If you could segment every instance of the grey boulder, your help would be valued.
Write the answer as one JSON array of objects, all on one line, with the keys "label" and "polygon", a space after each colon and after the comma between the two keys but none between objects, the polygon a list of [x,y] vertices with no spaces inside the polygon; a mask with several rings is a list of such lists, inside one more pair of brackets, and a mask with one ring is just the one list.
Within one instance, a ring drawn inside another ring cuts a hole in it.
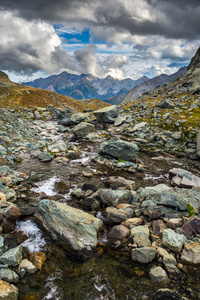
[{"label": "grey boulder", "polygon": [[75,127],[73,132],[77,138],[81,138],[85,137],[89,134],[93,132],[95,132],[95,126],[89,123],[83,122],[82,122],[75,126]]},{"label": "grey boulder", "polygon": [[101,228],[102,224],[101,220],[89,214],[77,209],[67,205],[54,201],[45,199],[39,202],[38,208],[35,214],[36,219],[50,234],[54,240],[60,239],[64,244],[65,248],[69,251],[71,255],[75,255],[83,259],[91,255],[91,251],[96,247],[97,243],[97,231]]},{"label": "grey boulder", "polygon": [[94,111],[93,113],[98,121],[101,123],[111,123],[111,124],[115,122],[115,120],[118,116],[118,110],[117,106],[113,105],[114,106],[110,106]]}]

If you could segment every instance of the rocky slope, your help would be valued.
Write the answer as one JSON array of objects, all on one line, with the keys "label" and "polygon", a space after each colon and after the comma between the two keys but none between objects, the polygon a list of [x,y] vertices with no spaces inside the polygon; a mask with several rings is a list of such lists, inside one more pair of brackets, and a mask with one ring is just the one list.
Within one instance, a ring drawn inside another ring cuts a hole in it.
[{"label": "rocky slope", "polygon": [[101,100],[120,94],[126,93],[127,92],[134,87],[148,80],[150,78],[143,76],[137,80],[133,80],[129,78],[122,80],[114,79],[113,77],[109,76],[103,79],[95,77],[91,75],[87,74],[76,75],[65,72],[62,72],[61,74],[50,76],[51,77],[37,79],[32,82],[24,82],[23,84],[25,85],[52,91],[59,93],[59,94],[69,96],[79,100],[97,98]]},{"label": "rocky slope", "polygon": [[141,84],[129,91],[129,92],[122,102],[123,105],[127,104],[143,94],[154,89],[158,86],[163,84],[172,82],[173,81],[177,78],[181,76],[186,72],[187,68],[188,67],[182,67],[176,72],[170,75],[162,74],[151,79]]}]

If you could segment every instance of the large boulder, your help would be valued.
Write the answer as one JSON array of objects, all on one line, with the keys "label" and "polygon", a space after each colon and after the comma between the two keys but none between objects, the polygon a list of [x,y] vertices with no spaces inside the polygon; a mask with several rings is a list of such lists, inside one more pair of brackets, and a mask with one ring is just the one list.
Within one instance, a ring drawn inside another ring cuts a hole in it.
[{"label": "large boulder", "polygon": [[75,255],[81,258],[85,258],[89,256],[92,250],[96,247],[97,241],[97,233],[102,225],[102,221],[89,214],[65,204],[60,203],[55,201],[45,199],[39,202],[38,208],[35,214],[36,218],[39,222],[50,234],[54,240],[59,239],[64,242],[65,246],[71,255]]},{"label": "large boulder", "polygon": [[75,125],[78,124],[84,120],[88,115],[89,114],[81,113],[76,113],[78,114],[69,115],[65,116],[61,119],[58,122],[58,124],[65,126]]},{"label": "large boulder", "polygon": [[103,203],[107,205],[108,206],[112,206],[116,207],[118,204],[123,203],[131,203],[133,197],[131,191],[129,190],[117,190],[103,189],[99,189],[98,191],[98,195]]},{"label": "large boulder", "polygon": [[77,138],[81,138],[85,137],[90,133],[95,132],[95,126],[89,123],[83,122],[82,122],[75,126],[75,127],[73,132]]},{"label": "large boulder", "polygon": [[107,142],[103,142],[100,146],[100,151],[99,151],[101,155],[108,155],[114,158],[119,159],[125,160],[127,161],[131,161],[135,162],[137,158],[137,156],[139,149],[137,145],[136,144],[120,140],[114,138]]},{"label": "large boulder", "polygon": [[13,285],[6,282],[2,280],[0,280],[0,300],[17,300],[18,298],[18,289]]},{"label": "large boulder", "polygon": [[118,110],[117,106],[113,105],[114,106],[110,106],[103,108],[102,108],[93,112],[98,122],[103,123],[114,123],[116,119],[118,116]]}]

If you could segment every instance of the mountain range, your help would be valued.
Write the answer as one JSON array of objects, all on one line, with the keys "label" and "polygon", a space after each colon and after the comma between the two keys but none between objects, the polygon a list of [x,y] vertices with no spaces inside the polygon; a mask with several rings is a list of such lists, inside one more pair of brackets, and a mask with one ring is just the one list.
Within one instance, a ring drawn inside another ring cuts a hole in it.
[{"label": "mountain range", "polygon": [[71,97],[78,100],[87,99],[97,98],[101,100],[104,100],[113,96],[127,93],[131,89],[138,85],[142,84],[144,82],[149,80],[149,77],[143,76],[137,80],[133,80],[129,78],[122,80],[114,79],[113,77],[109,76],[103,79],[93,76],[89,74],[82,74],[78,75],[69,73],[65,71],[60,74],[50,76],[46,78],[41,78],[37,79],[32,82],[24,82],[23,84],[25,85],[43,89],[59,93],[59,94]]},{"label": "mountain range", "polygon": [[153,89],[162,84],[171,82],[178,77],[182,75],[186,72],[187,67],[183,67],[176,72],[170,75],[162,74],[151,79],[146,76],[143,76],[137,80],[133,80],[128,78],[122,80],[116,79],[110,76],[110,75],[103,79],[101,78],[95,77],[89,74],[82,74],[78,75],[69,73],[65,71],[60,74],[50,76],[46,78],[40,78],[35,80],[31,82],[25,82],[22,84],[29,86],[46,90],[59,93],[59,94],[71,97],[78,100],[89,99],[97,98],[106,102],[110,104],[120,104],[126,97],[133,98],[139,96],[145,92]]}]

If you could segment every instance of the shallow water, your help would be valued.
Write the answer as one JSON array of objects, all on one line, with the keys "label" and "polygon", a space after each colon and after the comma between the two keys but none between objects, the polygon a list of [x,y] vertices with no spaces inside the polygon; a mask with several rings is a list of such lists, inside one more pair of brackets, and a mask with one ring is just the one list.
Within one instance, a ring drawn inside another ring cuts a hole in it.
[{"label": "shallow water", "polygon": [[[70,258],[65,250],[62,246],[52,243],[51,239],[42,231],[38,227],[33,220],[21,220],[17,222],[17,231],[26,235],[27,237],[23,245],[28,250],[33,252],[44,251],[47,253],[47,260],[42,270],[34,275],[30,275],[24,278],[18,285],[20,292],[19,299],[28,300],[28,299],[43,300],[51,299],[60,300],[77,300],[81,299],[88,300],[141,300],[152,299],[152,296],[157,287],[152,286],[148,275],[148,271],[151,265],[139,265],[131,261],[130,255],[125,252],[121,257],[118,252],[107,249],[107,238],[105,234],[99,238],[99,242],[103,242],[105,246],[101,252],[102,256],[98,256],[98,251],[94,257],[84,262],[76,261]],[[35,185],[29,192],[37,195],[39,201],[41,193],[49,197],[57,196],[57,192],[54,186],[55,182],[62,181],[71,183],[68,192],[61,196],[67,201],[71,199],[71,193],[79,184],[88,183],[92,183],[104,187],[105,185],[107,176],[116,175],[131,179],[136,181],[136,188],[153,185],[160,183],[170,184],[168,177],[168,172],[170,168],[179,167],[191,170],[190,162],[172,157],[168,157],[161,161],[152,160],[152,155],[140,152],[139,157],[140,164],[143,165],[140,172],[132,173],[127,173],[110,169],[106,167],[92,163],[90,158],[97,153],[98,145],[91,143],[83,143],[78,147],[84,149],[82,155],[79,159],[73,160],[67,163],[59,163],[54,160],[51,162],[43,163],[36,159],[26,160],[19,164],[15,164],[15,169],[29,174],[34,171],[37,176]],[[196,293],[200,290],[194,279],[186,277],[183,284],[181,281],[177,282],[172,281],[169,287],[178,289],[182,293],[190,293],[185,290],[192,287]],[[102,172],[102,176],[97,176],[93,178],[86,178],[82,176],[82,171],[94,169]],[[103,218],[102,212],[97,212],[97,218]],[[196,175],[200,170],[196,169]],[[89,151],[85,151],[86,147]]]}]

